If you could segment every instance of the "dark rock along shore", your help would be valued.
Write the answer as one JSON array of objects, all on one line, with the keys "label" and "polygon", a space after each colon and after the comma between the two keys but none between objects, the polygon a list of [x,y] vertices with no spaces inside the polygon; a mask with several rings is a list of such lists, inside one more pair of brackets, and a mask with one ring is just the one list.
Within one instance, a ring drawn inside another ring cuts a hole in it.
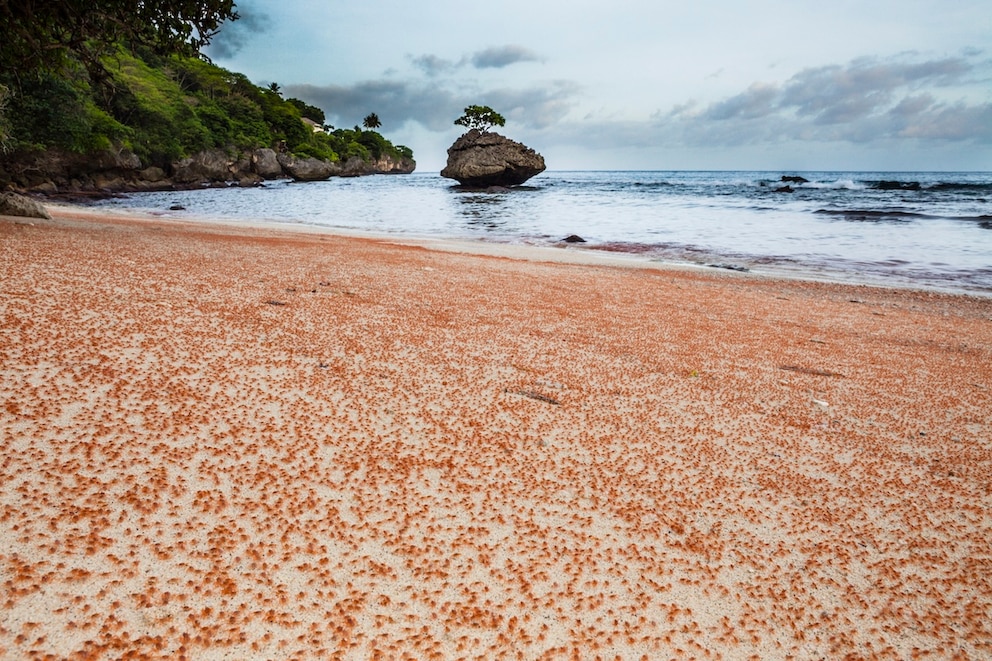
[{"label": "dark rock along shore", "polygon": [[290,178],[297,181],[325,180],[333,176],[359,176],[375,174],[407,174],[414,171],[416,164],[412,159],[396,160],[387,156],[369,162],[354,157],[341,163],[280,153],[272,149],[263,148],[245,152],[211,149],[171,163],[167,170],[156,166],[143,167],[138,156],[125,150],[111,150],[85,155],[67,153],[50,150],[0,165],[0,187],[47,195],[77,197],[95,197],[116,193],[187,189],[215,186],[257,186],[270,179]]}]

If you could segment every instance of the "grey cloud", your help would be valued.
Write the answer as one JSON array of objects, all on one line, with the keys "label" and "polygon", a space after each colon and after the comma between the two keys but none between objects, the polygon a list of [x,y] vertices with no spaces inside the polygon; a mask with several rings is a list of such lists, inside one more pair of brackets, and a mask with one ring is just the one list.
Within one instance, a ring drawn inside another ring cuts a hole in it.
[{"label": "grey cloud", "polygon": [[735,118],[753,118],[765,116],[775,111],[775,106],[780,93],[776,87],[759,83],[755,83],[746,91],[726,100],[712,105],[705,111],[704,116],[709,119],[720,120]]},{"label": "grey cloud", "polygon": [[662,120],[669,118],[691,117],[696,112],[695,110],[698,106],[698,102],[691,99],[683,103],[674,105],[667,113],[659,110],[652,114],[652,121]]},{"label": "grey cloud", "polygon": [[449,60],[433,54],[426,54],[415,56],[407,56],[413,65],[431,77],[435,77],[453,72],[457,69],[470,65],[478,69],[495,68],[503,68],[520,62],[537,61],[542,61],[541,57],[532,51],[522,46],[514,45],[507,45],[498,47],[493,47],[464,56],[458,61]]},{"label": "grey cloud", "polygon": [[[541,134],[542,145],[577,145],[596,150],[653,150],[724,154],[787,145],[794,149],[805,143],[816,143],[822,147],[860,146],[904,149],[909,141],[926,150],[963,149],[967,145],[992,146],[992,103],[988,102],[987,85],[982,84],[992,69],[992,62],[955,59],[920,60],[910,53],[886,61],[858,60],[846,65],[805,70],[780,83],[757,84],[705,107],[691,100],[655,112],[648,121],[561,121]],[[981,101],[948,100],[956,92]]]},{"label": "grey cloud", "polygon": [[485,103],[500,110],[508,119],[534,129],[544,129],[561,121],[574,106],[575,100],[581,89],[579,85],[571,81],[555,81],[546,85],[524,89],[504,89],[491,91],[484,95]]},{"label": "grey cloud", "polygon": [[254,5],[238,1],[237,6],[238,20],[224,24],[205,50],[208,57],[222,59],[231,58],[246,45],[255,36],[265,31],[270,21],[268,15]]},{"label": "grey cloud", "polygon": [[890,116],[897,118],[902,117],[910,117],[918,115],[926,111],[934,106],[936,102],[935,98],[931,94],[925,93],[917,95],[905,97],[889,111]]},{"label": "grey cloud", "polygon": [[992,103],[973,106],[958,103],[951,105],[930,105],[906,116],[906,120],[899,132],[900,137],[950,141],[960,141],[971,140],[992,145]]},{"label": "grey cloud", "polygon": [[437,131],[447,130],[464,108],[451,92],[435,84],[419,86],[407,82],[391,81],[368,81],[349,86],[331,85],[322,86],[308,85],[287,85],[284,89],[287,96],[295,96],[324,110],[332,124],[350,125],[359,124],[364,116],[370,112],[376,112],[385,127],[398,126],[409,120],[416,121],[428,128]]},{"label": "grey cloud", "polygon": [[508,45],[500,47],[493,47],[475,53],[470,57],[471,64],[477,68],[503,68],[516,63],[543,60],[540,56],[526,48],[516,45]]},{"label": "grey cloud", "polygon": [[953,86],[975,86],[989,63],[974,64],[963,57],[912,62],[905,54],[888,60],[862,58],[847,64],[802,70],[781,84],[755,84],[738,94],[711,104],[700,112],[688,112],[689,104],[675,106],[669,113],[655,112],[651,129],[657,139],[695,146],[731,146],[747,144],[771,144],[788,140],[863,143],[905,138],[952,141],[970,140],[984,143],[992,141],[992,104],[949,103],[934,96],[940,89],[948,90]]},{"label": "grey cloud", "polygon": [[385,126],[398,126],[407,121],[414,121],[433,131],[448,131],[466,106],[474,104],[490,105],[506,116],[510,121],[531,128],[545,128],[561,120],[574,104],[579,87],[570,81],[556,81],[547,85],[523,89],[504,89],[489,91],[453,91],[437,83],[423,85],[403,81],[382,80],[364,82],[349,86],[285,85],[285,95],[297,97],[324,110],[332,124],[338,123],[345,126],[359,122],[368,112],[376,112]]},{"label": "grey cloud", "polygon": [[889,104],[898,89],[925,86],[946,86],[957,82],[973,68],[964,58],[954,58],[918,63],[908,63],[896,61],[881,62],[873,59],[862,58],[852,62],[847,66],[830,66],[804,70],[792,77],[783,87],[780,102],[780,107],[791,107],[801,116],[817,117],[823,123],[851,121],[859,116],[865,116]]},{"label": "grey cloud", "polygon": [[455,69],[458,64],[431,54],[427,54],[419,56],[408,56],[413,65],[428,75],[432,77],[447,73]]}]

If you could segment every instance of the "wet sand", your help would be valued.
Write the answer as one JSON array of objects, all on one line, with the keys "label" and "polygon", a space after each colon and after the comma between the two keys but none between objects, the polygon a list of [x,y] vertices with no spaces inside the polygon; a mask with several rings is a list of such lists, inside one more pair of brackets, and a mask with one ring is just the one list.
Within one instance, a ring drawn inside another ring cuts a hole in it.
[{"label": "wet sand", "polygon": [[992,299],[770,279],[741,274],[600,263],[552,263],[570,250],[489,257],[362,238],[80,214],[62,207],[51,221],[0,218],[0,658],[343,658],[348,659],[989,658],[992,643]]}]

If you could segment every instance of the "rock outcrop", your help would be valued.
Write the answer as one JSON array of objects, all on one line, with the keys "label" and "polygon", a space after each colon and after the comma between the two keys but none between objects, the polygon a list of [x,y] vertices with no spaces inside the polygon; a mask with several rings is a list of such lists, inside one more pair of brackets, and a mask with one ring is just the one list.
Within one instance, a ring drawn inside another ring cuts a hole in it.
[{"label": "rock outcrop", "polygon": [[444,177],[454,179],[464,186],[483,188],[494,186],[518,186],[546,169],[543,157],[532,149],[496,133],[482,132],[474,128],[456,140],[448,150],[447,166],[439,173]]},{"label": "rock outcrop", "polygon": [[229,182],[247,186],[258,184],[262,179],[251,171],[251,158],[244,155],[232,155],[225,150],[217,149],[201,151],[191,157],[179,160],[172,165],[172,182],[180,186],[189,184],[208,185],[215,182]]},{"label": "rock outcrop", "polygon": [[416,164],[414,160],[410,158],[402,157],[398,160],[388,155],[383,155],[370,164],[374,170],[374,174],[410,174],[415,170]]},{"label": "rock outcrop", "polygon": [[344,162],[330,161],[279,153],[272,149],[264,148],[247,152],[219,149],[206,150],[162,167],[144,166],[136,155],[125,150],[111,150],[85,155],[60,152],[53,150],[28,154],[0,163],[0,186],[47,195],[81,198],[105,196],[113,193],[186,189],[214,186],[257,186],[270,179],[289,178],[299,181],[323,180],[333,176],[359,176],[377,174],[406,174],[414,171],[417,163],[411,158],[395,158],[387,155],[368,161],[353,157]]},{"label": "rock outcrop", "polygon": [[279,162],[277,152],[272,149],[265,148],[255,150],[251,157],[253,171],[259,176],[266,180],[279,178],[285,176],[282,167]]},{"label": "rock outcrop", "polygon": [[37,218],[50,219],[51,217],[43,205],[37,201],[27,197],[13,193],[7,192],[0,194],[0,215]]},{"label": "rock outcrop", "polygon": [[278,162],[284,172],[297,181],[313,181],[326,180],[335,174],[339,174],[342,169],[339,164],[310,157],[298,157],[291,154],[278,154]]},{"label": "rock outcrop", "polygon": [[899,181],[883,180],[876,183],[871,187],[880,190],[896,190],[917,191],[921,190],[922,186],[919,182],[905,182]]}]

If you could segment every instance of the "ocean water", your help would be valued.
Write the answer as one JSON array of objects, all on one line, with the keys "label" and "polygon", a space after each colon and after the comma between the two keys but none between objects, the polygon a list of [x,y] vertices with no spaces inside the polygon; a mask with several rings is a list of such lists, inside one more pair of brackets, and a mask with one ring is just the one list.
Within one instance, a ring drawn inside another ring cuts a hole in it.
[{"label": "ocean water", "polygon": [[[439,237],[610,251],[634,258],[829,280],[970,293],[992,297],[992,173],[906,172],[808,172],[556,171],[543,173],[523,187],[507,191],[463,191],[436,173],[332,179],[324,182],[298,183],[278,180],[253,189],[226,188],[135,194],[94,204],[176,217],[288,223],[422,237]],[[783,175],[799,175],[809,181],[795,184],[781,181]],[[560,240],[574,233],[587,243],[565,244]]]}]

